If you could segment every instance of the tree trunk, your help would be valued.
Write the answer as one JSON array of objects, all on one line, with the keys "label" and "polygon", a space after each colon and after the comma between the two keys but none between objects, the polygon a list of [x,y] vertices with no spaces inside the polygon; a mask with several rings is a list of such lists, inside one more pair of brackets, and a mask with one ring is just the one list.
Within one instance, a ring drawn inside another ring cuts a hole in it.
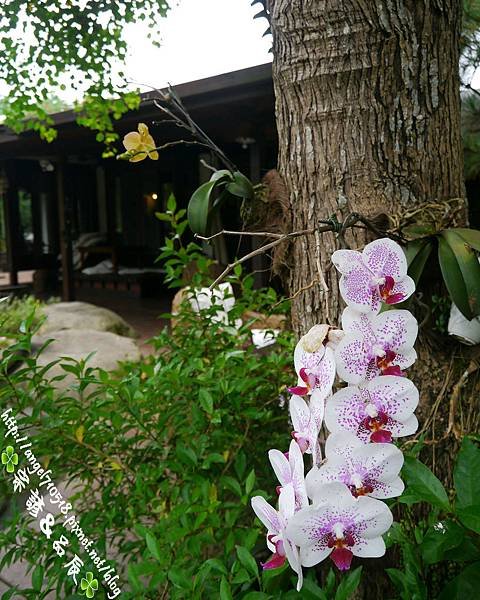
[{"label": "tree trunk", "polygon": [[[334,213],[341,219],[353,210],[369,216],[378,213],[397,214],[427,201],[440,201],[464,196],[460,123],[459,77],[458,72],[461,5],[459,0],[276,0],[270,5],[274,56],[273,71],[279,144],[279,169],[289,194],[293,230],[311,228]],[[317,322],[337,323],[340,310],[336,271],[330,267],[330,254],[339,247],[333,234],[325,234],[320,238],[313,236],[299,238],[293,245],[292,267],[287,287],[292,295],[304,288],[292,301],[292,320],[295,331],[300,335]],[[362,246],[367,238],[358,228],[348,239],[353,249]]]},{"label": "tree trunk", "polygon": [[[399,216],[429,201],[437,202],[464,197],[464,189],[460,124],[459,67],[460,0],[270,0],[274,58],[273,69],[279,142],[279,169],[289,197],[291,227],[293,231],[315,228],[320,220],[335,214],[341,222],[351,211],[371,216],[381,213]],[[338,276],[330,261],[331,253],[340,247],[334,233],[311,235],[296,239],[291,246],[291,268],[286,285],[292,298],[292,325],[298,336],[317,323],[338,324],[343,305],[338,292]],[[441,436],[447,428],[449,393],[465,367],[452,368],[451,348],[442,351],[422,332],[417,346],[419,361],[408,373],[420,389],[421,404],[418,416],[428,438],[442,438],[441,448],[433,443],[426,460],[446,482],[451,478],[451,464],[456,442],[455,437]],[[387,556],[383,563],[369,565],[361,596],[369,600],[388,596],[384,568],[391,558]],[[361,248],[368,240],[365,230],[353,229],[345,237],[352,248]],[[465,202],[457,225],[466,223],[466,206]]]}]

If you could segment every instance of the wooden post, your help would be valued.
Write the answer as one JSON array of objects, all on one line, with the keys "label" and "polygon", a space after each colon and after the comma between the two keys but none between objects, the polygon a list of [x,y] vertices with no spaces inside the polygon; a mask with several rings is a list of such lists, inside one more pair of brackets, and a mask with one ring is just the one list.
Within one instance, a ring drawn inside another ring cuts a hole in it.
[{"label": "wooden post", "polygon": [[73,274],[72,243],[71,240],[71,226],[70,219],[67,214],[64,181],[64,162],[59,160],[56,164],[57,200],[59,223],[59,236],[61,256],[62,274],[62,297],[63,301],[73,301],[75,297]]},{"label": "wooden post", "polygon": [[18,254],[20,250],[20,233],[19,229],[20,225],[18,199],[18,192],[15,174],[15,167],[13,162],[9,162],[6,166],[7,184],[4,206],[5,231],[6,239],[7,261],[9,276],[9,283],[12,287],[18,285]]}]

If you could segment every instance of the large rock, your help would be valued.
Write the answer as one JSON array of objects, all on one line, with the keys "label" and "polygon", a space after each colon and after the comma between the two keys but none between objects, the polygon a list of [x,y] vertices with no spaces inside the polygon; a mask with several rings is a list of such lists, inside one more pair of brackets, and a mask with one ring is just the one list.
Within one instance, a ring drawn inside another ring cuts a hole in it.
[{"label": "large rock", "polygon": [[48,305],[43,308],[43,313],[47,318],[38,333],[43,334],[65,330],[77,329],[82,330],[86,329],[100,331],[109,332],[128,337],[136,337],[136,332],[124,319],[112,311],[95,305],[83,302],[62,302]]},{"label": "large rock", "polygon": [[[88,365],[110,371],[117,368],[119,361],[138,361],[140,357],[140,352],[137,344],[134,340],[108,332],[85,329],[81,330],[75,329],[66,329],[49,333],[45,335],[38,335],[34,337],[33,342],[38,347],[49,339],[54,339],[38,357],[38,365],[43,366],[62,357],[68,357],[78,360],[85,359],[89,354],[94,353],[88,361]],[[51,378],[59,374],[66,374],[58,364],[48,371],[47,377]],[[64,380],[64,384],[56,387],[62,387],[70,382],[72,378],[68,377]]]}]

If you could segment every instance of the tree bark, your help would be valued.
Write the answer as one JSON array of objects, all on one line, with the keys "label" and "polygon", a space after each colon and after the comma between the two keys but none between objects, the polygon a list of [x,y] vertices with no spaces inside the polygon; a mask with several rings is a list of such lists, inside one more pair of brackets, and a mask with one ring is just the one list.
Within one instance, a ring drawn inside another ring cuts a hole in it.
[{"label": "tree bark", "polygon": [[[370,215],[381,212],[389,214],[398,213],[427,201],[440,201],[464,196],[460,118],[459,77],[458,73],[461,6],[460,0],[270,0],[274,58],[273,69],[279,142],[279,169],[289,194],[292,230],[315,227],[318,221],[336,213],[340,219],[352,211]],[[292,267],[287,287],[292,296],[305,287],[292,301],[292,323],[297,334],[302,334],[317,322],[337,323],[340,311],[337,275],[330,263],[331,253],[340,246],[332,233],[320,237],[310,236],[298,239],[292,247]],[[357,229],[348,238],[352,248],[362,247],[366,240],[365,232]]]}]

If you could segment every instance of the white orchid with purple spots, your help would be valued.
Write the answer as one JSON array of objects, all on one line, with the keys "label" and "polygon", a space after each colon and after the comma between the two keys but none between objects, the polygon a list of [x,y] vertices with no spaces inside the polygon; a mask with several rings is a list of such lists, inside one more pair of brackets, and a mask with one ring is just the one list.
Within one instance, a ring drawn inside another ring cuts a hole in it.
[{"label": "white orchid with purple spots", "polygon": [[319,442],[319,435],[321,426],[324,418],[325,404],[324,400],[315,393],[310,396],[308,403],[301,397],[294,395],[291,397],[289,405],[290,415],[293,427],[292,436],[299,446],[300,450],[304,453],[311,454],[314,464],[320,463],[321,457],[321,452]]},{"label": "white orchid with purple spots", "polygon": [[360,312],[369,312],[378,313],[383,302],[387,304],[396,304],[407,299],[415,291],[415,283],[407,274],[407,263],[405,255],[401,247],[390,239],[381,239],[372,242],[365,246],[363,252],[351,250],[340,250],[333,253],[332,262],[341,274],[339,285],[341,296],[348,305]]},{"label": "white orchid with purple spots", "polygon": [[342,317],[342,325],[346,335],[339,342],[335,351],[336,367],[339,377],[350,384],[358,384],[367,379],[371,379],[379,375],[403,375],[403,370],[412,365],[416,359],[416,353],[413,347],[418,331],[418,325],[416,320],[410,312],[405,310],[390,310],[377,315],[359,313],[348,307],[344,310]]},{"label": "white orchid with purple spots", "polygon": [[293,570],[297,573],[298,577],[297,589],[300,590],[303,582],[303,578],[298,549],[294,543],[290,540],[286,532],[286,528],[290,520],[295,513],[295,492],[292,484],[288,484],[281,489],[278,502],[279,506],[278,511],[271,506],[262,496],[256,496],[251,499],[251,505],[256,515],[267,529],[267,546],[273,554],[269,560],[261,565],[264,570],[281,567],[287,560]]},{"label": "white orchid with purple spots", "polygon": [[353,556],[366,557],[379,557],[385,553],[385,544],[381,536],[389,529],[393,521],[392,514],[384,502],[365,496],[355,498],[344,484],[337,482],[322,485],[313,505],[300,510],[289,520],[286,530],[287,538],[300,547],[300,561],[303,566],[315,566],[329,556],[338,568],[342,571],[349,569]]},{"label": "white orchid with purple spots", "polygon": [[349,386],[338,391],[327,402],[325,414],[325,423],[330,432],[344,430],[352,433],[365,443],[372,442],[388,443],[394,438],[406,436],[415,433],[418,427],[418,421],[414,413],[419,401],[419,393],[413,382],[407,379],[394,376],[382,376],[360,386]]},{"label": "white orchid with purple spots", "polygon": [[[383,239],[368,244],[362,252],[343,250],[334,253],[332,261],[341,273],[340,292],[347,304],[342,316],[342,331],[325,324],[315,325],[299,341],[294,352],[294,365],[299,382],[288,390],[292,393],[289,406],[293,430],[288,454],[270,449],[269,458],[279,482],[279,511],[275,510],[261,497],[252,498],[252,508],[267,528],[267,545],[274,555],[262,566],[266,569],[279,567],[287,561],[298,575],[298,591],[302,585],[302,566],[314,566],[329,556],[340,571],[349,570],[353,557],[380,557],[386,552],[382,536],[392,524],[392,514],[383,499],[399,496],[405,487],[399,476],[403,463],[403,454],[391,441],[396,438],[413,434],[419,426],[414,413],[419,401],[418,389],[402,372],[416,361],[414,345],[418,331],[417,321],[408,310],[381,310],[382,304],[392,305],[406,300],[414,291],[414,282],[408,277],[406,260],[402,249],[394,241]],[[323,421],[330,432],[325,445],[325,458],[322,463],[320,436]],[[337,373],[349,385],[332,394],[332,388]],[[311,454],[313,465],[305,478],[304,455]]]},{"label": "white orchid with purple spots", "polygon": [[321,493],[323,484],[338,481],[346,485],[354,497],[366,495],[380,499],[395,497],[401,495],[405,486],[399,476],[403,461],[403,453],[392,444],[387,443],[365,444],[352,433],[345,431],[338,431],[330,435],[326,441],[325,450],[326,459],[320,467],[314,466],[306,476],[306,487],[308,495],[314,502]]},{"label": "white orchid with purple spots", "polygon": [[334,350],[320,343],[312,352],[305,349],[313,347],[305,344],[305,335],[297,345],[294,352],[294,361],[295,369],[298,375],[298,381],[297,385],[289,388],[290,392],[295,395],[304,396],[316,393],[318,399],[324,400],[331,392],[336,373],[335,358]]},{"label": "white orchid with purple spots", "polygon": [[277,490],[279,494],[285,486],[292,485],[294,490],[296,510],[308,504],[308,501],[305,484],[303,454],[297,442],[292,440],[287,454],[275,449],[270,450],[268,454],[270,462],[280,484]]}]

